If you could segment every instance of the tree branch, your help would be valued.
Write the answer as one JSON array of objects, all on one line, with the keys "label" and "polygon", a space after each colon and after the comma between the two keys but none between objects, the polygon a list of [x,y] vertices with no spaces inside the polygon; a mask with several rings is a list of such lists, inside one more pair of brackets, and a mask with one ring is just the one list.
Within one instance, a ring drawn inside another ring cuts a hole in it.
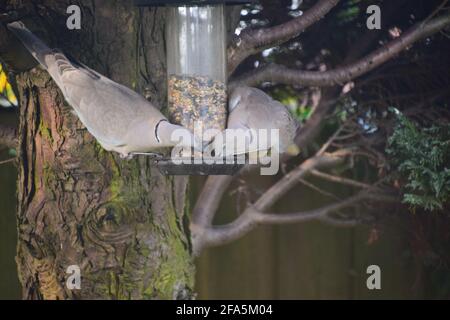
[{"label": "tree branch", "polygon": [[6,125],[0,125],[0,146],[2,145],[7,147],[10,148],[15,148],[17,144],[17,132],[15,127]]},{"label": "tree branch", "polygon": [[299,183],[299,179],[303,177],[312,170],[319,167],[323,168],[335,166],[343,162],[347,156],[349,156],[354,152],[350,149],[343,149],[330,153],[325,153],[322,155],[317,155],[306,160],[299,166],[295,169],[286,174],[283,178],[271,187],[255,202],[254,207],[259,211],[265,211],[269,208],[293,187]]},{"label": "tree branch", "polygon": [[323,223],[330,225],[334,227],[342,227],[346,228],[350,227],[354,227],[360,223],[361,221],[357,219],[341,219],[329,216],[324,216],[318,219],[318,220]]},{"label": "tree branch", "polygon": [[[255,220],[252,215],[255,211],[262,212],[270,208],[273,204],[298,183],[300,178],[304,177],[309,171],[318,167],[323,168],[339,164],[348,156],[352,154],[352,149],[343,149],[332,153],[327,153],[319,154],[306,160],[295,169],[288,173],[283,178],[270,188],[254,203],[252,207],[247,208],[241,216],[236,221],[231,224],[236,226],[236,230],[231,233],[238,235],[245,234],[252,225],[248,223]],[[208,230],[216,230],[211,225],[211,221],[216,211],[222,196],[232,179],[232,177],[222,178],[222,184],[218,182],[218,177],[212,178],[207,179],[212,184],[203,188],[201,197],[203,201],[198,200],[195,210],[193,222],[191,226],[192,240],[194,251],[197,256],[209,241]],[[236,238],[231,237],[230,241]],[[223,227],[216,227],[220,229]]]},{"label": "tree branch", "polygon": [[202,237],[203,230],[211,225],[215,214],[217,211],[223,196],[226,191],[233,180],[234,176],[209,176],[207,179],[197,200],[193,210],[192,219],[190,226],[192,240],[194,243],[198,241],[198,239]]},{"label": "tree branch", "polygon": [[244,29],[239,37],[228,49],[228,73],[232,74],[239,64],[248,57],[267,48],[275,46],[296,37],[307,28],[319,20],[331,10],[340,0],[320,0],[310,9],[301,16],[293,19],[283,24],[269,28],[265,28],[254,30],[250,30]]},{"label": "tree branch", "polygon": [[416,25],[399,37],[354,63],[331,70],[322,72],[316,71],[293,70],[281,65],[274,64],[270,64],[264,67],[258,68],[251,72],[230,82],[229,86],[231,90],[237,86],[255,86],[263,82],[270,82],[295,85],[310,86],[332,86],[342,84],[358,77],[372,70],[391,59],[409,46],[416,42],[437,32],[450,24],[450,14],[446,14],[427,22],[423,22]]},{"label": "tree branch", "polygon": [[328,216],[331,213],[356,204],[364,200],[368,200],[397,201],[398,199],[394,197],[387,197],[374,194],[367,191],[363,191],[354,196],[342,201],[331,204],[318,209],[300,212],[278,214],[276,213],[264,213],[257,210],[254,206],[246,209],[240,217],[228,225],[216,227],[211,227],[205,231],[203,236],[204,246],[215,246],[228,243],[241,237],[259,225],[264,224],[279,224],[296,223],[317,220],[332,224],[339,226],[351,226],[356,224],[357,220],[342,220]]},{"label": "tree branch", "polygon": [[[313,112],[311,116],[304,125],[302,125],[298,131],[294,140],[295,144],[301,149],[299,150],[306,148],[308,145],[320,131],[322,127],[322,123],[327,114],[328,114],[334,105],[339,99],[340,89],[337,87],[329,87],[322,90],[322,96],[319,103]],[[291,156],[285,153],[282,158],[282,162],[287,161]]]},{"label": "tree branch", "polygon": [[329,181],[347,185],[355,187],[364,188],[368,188],[372,186],[355,180],[342,177],[338,176],[331,175],[317,170],[311,170],[311,175],[324,179]]},{"label": "tree branch", "polygon": [[[450,16],[446,15],[428,22],[417,25],[395,40],[355,63],[334,70],[323,72],[306,72],[284,69],[288,71],[287,76],[288,80],[295,84],[331,86],[350,80],[371,70],[390,59],[413,43],[436,32],[449,24]],[[198,253],[207,241],[204,234],[205,230],[216,229],[211,227],[212,220],[222,197],[233,178],[229,177],[209,177],[194,210],[193,222],[191,226],[192,231],[194,248]],[[319,125],[339,96],[339,90],[332,88],[327,88],[324,97],[313,115],[301,129],[296,139],[296,143],[304,148],[319,129]],[[237,65],[232,63],[249,56],[255,50],[265,48],[256,46],[240,58],[241,53],[237,52],[250,44],[262,44],[257,35],[260,30],[254,31],[245,31],[240,40],[244,40],[247,35],[253,34],[256,38],[239,44],[237,51],[229,51],[229,59],[232,72]],[[295,179],[289,182],[283,179],[279,182],[285,183],[285,186],[277,184],[281,191],[280,195],[271,199],[267,194],[273,191],[273,187],[258,200],[261,205],[274,203],[285,191],[290,189],[298,180],[294,183]],[[325,222],[345,226],[354,224],[354,221],[344,221],[326,216],[319,219]],[[240,226],[247,226],[245,222],[248,216],[243,214],[234,223],[239,231]],[[259,79],[251,79],[255,84],[263,81],[274,80],[257,75],[264,69],[254,71]],[[232,87],[243,83],[238,80],[230,83]],[[307,170],[299,175],[299,179],[310,170]],[[267,77],[267,71],[265,71],[262,75]],[[265,210],[255,210],[260,213]],[[277,75],[283,80],[284,76]],[[320,1],[317,5],[318,6],[324,1]],[[308,165],[308,160],[303,163]],[[274,30],[272,28],[262,30]],[[362,183],[357,186],[363,187]],[[270,38],[269,33],[266,39]]]},{"label": "tree branch", "polygon": [[5,160],[0,161],[0,165],[1,165],[13,162],[17,160],[17,158],[15,157],[13,158],[12,158]]}]

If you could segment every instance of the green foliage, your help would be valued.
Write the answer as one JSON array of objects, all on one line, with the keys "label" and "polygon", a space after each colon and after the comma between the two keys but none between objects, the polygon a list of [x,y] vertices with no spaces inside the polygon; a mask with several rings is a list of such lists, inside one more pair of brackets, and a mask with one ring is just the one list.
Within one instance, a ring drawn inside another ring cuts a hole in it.
[{"label": "green foliage", "polygon": [[359,5],[361,1],[359,0],[349,0],[343,5],[343,9],[340,10],[337,14],[338,24],[345,24],[353,21],[357,19],[359,16],[361,12]]},{"label": "green foliage", "polygon": [[284,88],[277,88],[270,93],[272,97],[283,104],[288,107],[288,108],[297,120],[302,123],[309,119],[311,115],[312,111],[312,107],[308,105],[302,105],[298,102],[300,98],[299,95],[296,91],[289,87]]},{"label": "green foliage", "polygon": [[391,157],[392,163],[398,171],[401,176],[405,178],[407,182],[404,187],[404,193],[403,202],[411,205],[414,207],[421,207],[429,210],[442,209],[444,204],[450,199],[450,124],[440,125],[434,125],[428,128],[423,128],[409,120],[403,115],[396,110],[398,122],[394,132],[388,141],[387,153]]}]

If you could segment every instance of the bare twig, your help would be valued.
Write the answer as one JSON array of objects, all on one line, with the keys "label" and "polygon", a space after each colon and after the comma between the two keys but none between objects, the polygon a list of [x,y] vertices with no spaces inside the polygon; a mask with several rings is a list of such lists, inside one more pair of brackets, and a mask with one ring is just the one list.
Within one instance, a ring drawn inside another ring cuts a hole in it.
[{"label": "bare twig", "polygon": [[329,174],[322,172],[318,170],[311,170],[311,175],[324,179],[329,181],[347,185],[355,187],[364,188],[368,188],[372,186],[355,180]]},{"label": "bare twig", "polygon": [[305,124],[301,127],[296,136],[295,142],[300,149],[305,148],[310,142],[315,135],[319,132],[321,128],[321,124],[326,115],[328,114],[339,98],[339,88],[326,88],[323,90],[321,99],[318,105],[315,109],[314,112]]},{"label": "bare twig", "polygon": [[425,23],[427,22],[437,15],[439,12],[440,11],[444,9],[448,2],[448,0],[444,0],[428,17],[422,22]]},{"label": "bare twig", "polygon": [[320,0],[311,8],[302,15],[283,24],[269,28],[250,30],[244,29],[238,39],[228,48],[228,73],[232,74],[239,64],[251,55],[270,47],[276,46],[298,36],[301,33],[307,28],[319,20],[331,10],[340,0]]},{"label": "bare twig", "polygon": [[13,162],[17,159],[14,157],[15,158],[11,158],[6,160],[0,161],[0,165],[1,165]]},{"label": "bare twig", "polygon": [[360,223],[361,221],[357,219],[341,219],[329,216],[324,216],[318,219],[318,220],[324,223],[331,225],[335,227],[354,227]]},{"label": "bare twig", "polygon": [[235,87],[244,85],[255,86],[263,82],[268,82],[296,85],[309,86],[328,86],[341,85],[366,73],[374,69],[389,60],[414,43],[439,31],[450,24],[450,14],[447,13],[426,23],[421,22],[416,25],[399,37],[354,63],[331,70],[322,72],[316,71],[293,70],[281,65],[271,64],[254,70],[230,82],[230,90]]},{"label": "bare twig", "polygon": [[336,139],[340,134],[344,128],[344,125],[341,125],[333,134],[328,140],[326,143],[324,143],[317,153],[319,155],[321,155],[327,151],[330,146]]},{"label": "bare twig", "polygon": [[339,200],[339,197],[338,197],[334,194],[324,190],[302,178],[299,179],[299,180],[302,184],[319,193],[325,196],[332,198],[336,200]]}]

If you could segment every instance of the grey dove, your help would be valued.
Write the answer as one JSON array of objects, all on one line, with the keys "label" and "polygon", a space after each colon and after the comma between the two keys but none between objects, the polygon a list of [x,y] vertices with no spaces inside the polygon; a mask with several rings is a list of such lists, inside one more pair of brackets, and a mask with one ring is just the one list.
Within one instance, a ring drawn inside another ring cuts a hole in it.
[{"label": "grey dove", "polygon": [[91,69],[68,58],[61,52],[51,49],[25,27],[22,22],[18,21],[8,24],[8,28],[23,44],[34,57],[48,72],[62,92],[68,103],[72,106],[80,120],[91,134],[95,137],[105,150],[119,152],[123,158],[135,154],[143,153],[177,145],[179,141],[172,141],[171,136],[174,131],[180,129],[187,131],[190,139],[183,139],[186,148],[195,145],[195,140],[192,134],[183,127],[169,123],[167,119],[158,109],[142,96],[130,89],[113,81]]},{"label": "grey dove", "polygon": [[[255,148],[256,144],[251,145],[252,141],[256,141],[255,134],[258,134],[258,129],[267,129],[268,133],[272,129],[279,129],[278,152],[294,155],[299,153],[298,147],[294,144],[294,140],[298,124],[292,116],[286,106],[275,100],[261,90],[255,88],[243,86],[235,89],[232,93],[229,99],[227,129],[222,134],[222,139],[224,142],[224,150],[217,150],[219,154],[227,157],[238,154],[267,151],[275,145],[275,141],[271,141],[269,134],[267,135],[268,139],[267,145],[260,144]],[[237,143],[233,148],[228,148],[225,135],[236,129],[241,129],[246,138],[245,145]]]}]

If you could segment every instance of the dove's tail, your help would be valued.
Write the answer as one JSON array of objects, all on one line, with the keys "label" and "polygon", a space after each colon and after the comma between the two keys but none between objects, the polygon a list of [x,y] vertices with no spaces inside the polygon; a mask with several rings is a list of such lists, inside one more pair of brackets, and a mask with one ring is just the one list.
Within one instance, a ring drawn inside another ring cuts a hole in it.
[{"label": "dove's tail", "polygon": [[45,43],[36,36],[20,21],[15,21],[7,25],[8,29],[20,40],[27,49],[40,64],[46,69],[48,69],[48,65],[45,58],[49,55],[53,55],[53,50],[48,47]]}]

